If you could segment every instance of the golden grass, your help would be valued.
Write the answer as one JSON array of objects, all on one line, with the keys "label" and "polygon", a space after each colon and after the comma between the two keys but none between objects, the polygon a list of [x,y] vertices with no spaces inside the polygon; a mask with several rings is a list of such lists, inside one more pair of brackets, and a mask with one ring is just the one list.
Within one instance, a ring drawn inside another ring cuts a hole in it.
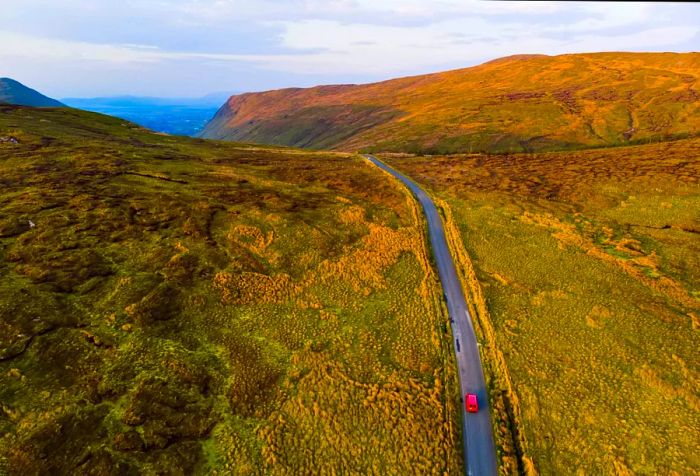
[{"label": "golden grass", "polygon": [[447,241],[453,255],[460,280],[466,293],[470,314],[476,319],[475,330],[480,341],[487,345],[482,346],[482,364],[485,370],[493,411],[492,416],[496,439],[499,449],[499,469],[502,474],[524,474],[528,476],[538,474],[529,455],[526,437],[520,428],[522,423],[520,404],[503,352],[499,349],[496,335],[485,298],[471,260],[465,249],[449,204],[444,199],[436,199],[436,203],[441,212]]},{"label": "golden grass", "polygon": [[21,143],[0,146],[0,376],[0,474],[410,474],[457,474],[462,471],[459,394],[439,285],[427,258],[422,219],[408,193],[357,157],[207,142],[152,134],[116,119],[71,110],[49,111],[0,107],[0,136],[11,130]]},{"label": "golden grass", "polygon": [[[386,160],[421,183],[442,201],[453,251],[463,246],[467,254],[459,253],[466,288],[471,291],[481,336],[485,340],[495,402],[504,396],[515,403],[512,411],[495,404],[518,429],[513,450],[505,429],[497,431],[505,460],[519,448],[541,474],[694,474],[700,471],[700,425],[697,393],[700,364],[697,316],[700,311],[700,248],[698,214],[700,207],[700,140],[688,140],[662,144],[571,153],[495,156],[478,155],[422,158],[393,157]],[[514,465],[506,463],[501,468],[513,474]]]},{"label": "golden grass", "polygon": [[640,143],[697,135],[700,131],[700,96],[697,92],[699,53],[621,53],[534,55],[503,58],[470,68],[369,84],[281,90],[235,96],[207,127],[205,135],[212,138],[352,151],[448,153],[495,152],[525,152]]}]

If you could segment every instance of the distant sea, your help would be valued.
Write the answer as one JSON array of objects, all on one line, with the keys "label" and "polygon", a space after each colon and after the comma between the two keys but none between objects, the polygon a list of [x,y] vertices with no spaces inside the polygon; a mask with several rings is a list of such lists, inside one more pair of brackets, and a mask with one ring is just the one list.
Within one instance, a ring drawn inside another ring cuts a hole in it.
[{"label": "distant sea", "polygon": [[133,122],[149,129],[174,135],[193,136],[200,132],[213,117],[228,96],[222,96],[220,101],[207,98],[179,100],[175,99],[157,98],[120,97],[112,98],[68,98],[60,100],[65,104],[71,107],[118,117]]}]

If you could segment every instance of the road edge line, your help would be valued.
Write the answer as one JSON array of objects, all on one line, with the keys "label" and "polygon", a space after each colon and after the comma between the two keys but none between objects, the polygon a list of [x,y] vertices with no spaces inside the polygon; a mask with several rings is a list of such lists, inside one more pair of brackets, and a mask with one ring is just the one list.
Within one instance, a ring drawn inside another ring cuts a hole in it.
[{"label": "road edge line", "polygon": [[[487,385],[491,399],[491,407],[500,411],[492,413],[492,419],[505,412],[508,422],[507,426],[514,448],[517,461],[518,473],[527,476],[537,476],[538,472],[528,452],[528,444],[525,434],[521,429],[522,421],[519,399],[514,389],[508,366],[502,353],[498,348],[495,333],[481,285],[477,278],[473,263],[465,247],[455,223],[450,206],[446,201],[426,191],[436,204],[443,220],[448,246],[453,256],[457,258],[456,263],[457,273],[476,328],[479,332],[481,338],[485,340],[489,355],[485,355],[481,363],[487,362],[490,377],[497,383],[505,383],[505,395],[496,395],[498,385]],[[494,428],[499,429],[498,420],[492,422]],[[503,400],[503,404],[499,406],[499,397]],[[481,347],[481,353],[487,354]],[[500,436],[505,439],[505,435]]]},{"label": "road edge line", "polygon": [[456,388],[452,389],[452,394],[446,394],[444,398],[453,398],[456,405],[457,420],[451,423],[456,424],[456,430],[460,440],[460,450],[456,453],[461,455],[461,464],[466,475],[466,455],[463,450],[466,436],[463,432],[464,428],[463,412],[461,410],[461,388],[460,375],[456,356],[453,345],[453,330],[442,285],[437,267],[431,242],[428,224],[420,203],[415,195],[395,176],[375,164],[363,154],[357,154],[361,159],[374,169],[387,176],[401,191],[412,204],[412,212],[420,221],[419,225],[422,229],[421,238],[426,259],[438,284],[440,291],[437,295],[435,303],[439,308],[445,323],[449,331],[448,353],[452,367],[450,375]]},{"label": "road edge line", "polygon": [[[445,377],[445,399],[452,399],[452,405],[457,417],[456,421],[447,420],[451,431],[455,431],[459,442],[459,450],[455,451],[455,455],[461,455],[461,465],[466,475],[466,461],[467,455],[462,451],[464,447],[464,421],[461,409],[461,390],[459,370],[456,357],[454,352],[452,328],[445,298],[430,237],[430,233],[425,215],[422,211],[421,204],[408,187],[390,173],[375,164],[363,154],[357,154],[361,159],[374,169],[385,175],[406,198],[411,204],[411,211],[416,221],[416,226],[421,228],[421,242],[425,260],[439,289],[433,297],[433,304],[443,320],[438,323],[439,327],[445,325],[449,331],[449,341],[441,351],[446,353],[449,360],[450,370],[444,369],[442,373]],[[447,400],[442,406],[447,413]],[[436,332],[439,336],[442,328],[437,328]],[[448,378],[453,381],[448,382]],[[449,465],[448,460],[445,465]]]}]

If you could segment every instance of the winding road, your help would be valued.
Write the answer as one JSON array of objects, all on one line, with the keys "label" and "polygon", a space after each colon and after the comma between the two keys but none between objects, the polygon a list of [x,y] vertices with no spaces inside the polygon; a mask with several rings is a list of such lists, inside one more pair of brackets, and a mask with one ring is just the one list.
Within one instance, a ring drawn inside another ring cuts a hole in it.
[{"label": "winding road", "polygon": [[[465,297],[448,247],[442,222],[432,198],[413,181],[372,156],[366,154],[364,157],[378,167],[394,176],[406,185],[420,202],[427,219],[430,239],[450,317],[458,368],[462,399],[463,425],[463,437],[465,460],[465,471],[468,476],[494,476],[498,474],[494,441],[488,402],[488,398],[477,341]],[[473,393],[477,395],[479,406],[478,413],[466,413],[463,399],[467,393]]]}]

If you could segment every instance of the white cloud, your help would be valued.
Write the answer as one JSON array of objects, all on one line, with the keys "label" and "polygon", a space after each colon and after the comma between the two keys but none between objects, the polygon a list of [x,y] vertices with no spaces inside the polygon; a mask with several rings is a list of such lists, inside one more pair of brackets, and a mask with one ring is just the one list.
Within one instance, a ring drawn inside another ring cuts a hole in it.
[{"label": "white cloud", "polygon": [[[257,79],[266,74],[272,84],[291,85],[280,72],[323,81],[330,76],[344,82],[346,77],[374,79],[468,66],[484,60],[517,53],[558,53],[611,50],[673,50],[677,45],[690,44],[700,31],[700,9],[696,6],[661,6],[653,4],[525,2],[484,2],[472,0],[229,0],[65,0],[59,3],[48,0],[3,0],[3,14],[0,18],[0,64],[9,76],[15,68],[42,76],[47,67],[73,67],[108,85],[118,68],[155,71],[162,66],[164,81],[188,81],[215,66],[222,90],[227,83],[226,72],[233,67],[250,72]],[[132,82],[139,87],[140,76],[134,73]],[[237,87],[257,89],[257,83]]]},{"label": "white cloud", "polygon": [[578,6],[581,10],[581,19],[565,24],[547,26],[548,31],[563,31],[572,32],[595,31],[618,28],[636,25],[644,25],[651,26],[653,17],[654,5],[647,3],[620,3],[608,2],[606,3],[586,3]]},{"label": "white cloud", "polygon": [[[411,68],[426,69],[450,63],[463,66],[485,58],[492,58],[517,53],[543,53],[557,54],[569,52],[626,50],[637,51],[665,47],[691,40],[700,30],[698,26],[686,26],[655,28],[627,33],[591,33],[582,28],[575,28],[571,35],[556,39],[546,35],[557,30],[516,23],[494,23],[479,16],[440,22],[426,26],[406,27],[348,24],[332,21],[316,20],[284,24],[283,45],[294,50],[322,50],[317,53],[305,55],[277,57],[267,63],[263,57],[255,60],[264,62],[264,66],[271,69],[299,72],[326,73],[330,71],[349,71],[358,68],[367,72],[401,72]],[[615,23],[614,19],[603,24],[608,25]]]},{"label": "white cloud", "polygon": [[168,12],[172,12],[181,17],[179,21],[196,24],[207,23],[226,23],[234,21],[292,21],[332,19],[348,23],[391,24],[401,24],[407,22],[428,22],[432,20],[461,16],[523,15],[527,17],[564,11],[570,7],[554,1],[520,2],[515,1],[497,2],[485,2],[481,0],[286,0],[179,0],[165,3],[152,0],[143,0],[139,3],[142,8],[147,4],[149,9],[161,8],[163,16],[170,16]]},{"label": "white cloud", "polygon": [[99,44],[38,37],[8,32],[0,32],[0,60],[10,62],[15,58],[26,58],[39,59],[51,62],[68,60],[73,62],[79,60],[93,62],[127,63],[140,62],[154,62],[164,59],[163,53],[154,47],[145,45],[117,45]]}]

